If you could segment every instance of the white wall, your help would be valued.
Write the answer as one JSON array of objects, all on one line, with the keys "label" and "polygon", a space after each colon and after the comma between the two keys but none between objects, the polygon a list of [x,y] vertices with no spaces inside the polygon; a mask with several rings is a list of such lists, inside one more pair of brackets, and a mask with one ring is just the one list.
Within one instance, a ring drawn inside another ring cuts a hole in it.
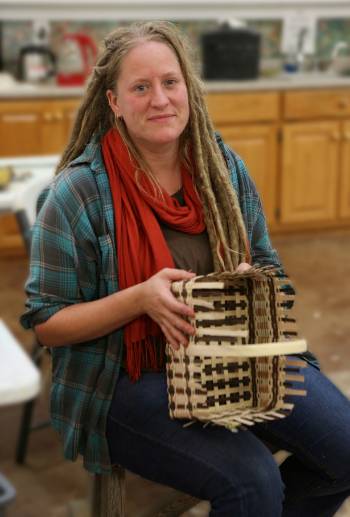
[{"label": "white wall", "polygon": [[61,20],[66,19],[77,20],[136,19],[215,19],[219,17],[263,18],[284,18],[290,16],[306,16],[315,18],[324,17],[350,17],[350,0],[220,0],[216,1],[210,0],[61,0],[57,3],[50,0],[0,0],[0,20],[21,20],[36,19]]}]

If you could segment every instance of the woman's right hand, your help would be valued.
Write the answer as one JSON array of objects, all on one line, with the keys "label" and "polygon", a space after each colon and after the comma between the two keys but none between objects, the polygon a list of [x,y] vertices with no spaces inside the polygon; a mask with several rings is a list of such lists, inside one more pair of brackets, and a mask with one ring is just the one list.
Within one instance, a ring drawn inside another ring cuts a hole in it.
[{"label": "woman's right hand", "polygon": [[144,313],[151,317],[160,327],[164,334],[168,342],[175,350],[179,349],[180,345],[188,346],[188,335],[193,335],[195,331],[194,327],[187,322],[184,318],[194,316],[194,310],[187,305],[178,301],[171,291],[171,282],[176,281],[187,280],[192,278],[196,275],[185,270],[165,268],[160,271],[142,283],[143,291],[142,307]]}]

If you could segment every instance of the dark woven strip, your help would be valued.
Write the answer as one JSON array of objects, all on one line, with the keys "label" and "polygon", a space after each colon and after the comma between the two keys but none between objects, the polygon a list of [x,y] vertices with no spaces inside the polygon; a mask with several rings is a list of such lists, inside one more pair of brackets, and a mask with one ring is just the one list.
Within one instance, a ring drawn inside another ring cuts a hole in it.
[{"label": "dark woven strip", "polygon": [[296,323],[296,319],[294,318],[289,317],[285,316],[282,316],[281,319],[281,321],[285,322]]},{"label": "dark woven strip", "polygon": [[[189,364],[190,362],[188,357],[186,354],[186,348],[184,351],[185,361],[184,359],[185,368],[185,372],[184,376],[186,381],[186,393],[190,398],[191,392],[191,390],[189,385],[190,373],[189,368]],[[190,413],[190,418],[194,417],[193,416],[192,411],[192,404],[189,402],[187,406]]]},{"label": "dark woven strip", "polygon": [[197,319],[198,326],[203,328],[214,327],[221,327],[229,325],[231,326],[240,324],[244,325],[247,319],[245,316],[238,317],[233,315],[229,316],[228,316],[221,319],[211,320],[201,319]]},{"label": "dark woven strip", "polygon": [[276,406],[278,398],[279,380],[279,357],[277,356],[273,356],[272,359],[272,399],[270,403],[267,407],[266,409],[267,411],[272,409]]},{"label": "dark woven strip", "polygon": [[[253,343],[252,344],[256,342],[255,336],[254,315],[253,299],[252,295],[247,297],[248,303],[248,321],[249,339],[249,343]],[[251,293],[253,292],[254,285],[252,280],[248,278],[247,281],[247,291]]]},{"label": "dark woven strip", "polygon": [[242,378],[233,377],[227,380],[228,379],[219,379],[215,382],[211,379],[206,380],[203,384],[207,390],[212,391],[216,388],[219,389],[224,390],[228,387],[233,388],[237,388],[240,386],[249,386],[250,382],[250,378],[246,376]]},{"label": "dark woven strip", "polygon": [[217,289],[193,288],[192,293],[192,298],[216,297],[220,297],[223,295],[228,296],[232,296],[238,294],[244,295],[245,291],[244,286],[231,287],[225,287],[222,289]]},{"label": "dark woven strip", "polygon": [[[216,336],[194,336],[193,340],[195,344],[196,343],[204,343],[208,345],[208,346],[214,343],[217,344],[221,345],[222,343],[229,344],[233,345],[239,342],[239,338],[238,338],[234,336],[230,337]],[[234,351],[233,349],[232,355],[234,355]]]},{"label": "dark woven strip", "polygon": [[229,363],[225,365],[221,363],[216,365],[209,364],[205,364],[203,370],[205,374],[205,375],[210,376],[215,372],[218,374],[222,374],[226,371],[230,373],[232,373],[236,372],[240,370],[244,372],[249,371],[249,365],[248,361],[245,361],[241,363]]},{"label": "dark woven strip", "polygon": [[252,382],[251,383],[252,403],[252,407],[254,408],[258,406],[257,387],[257,376],[256,374],[257,362],[255,358],[251,358],[250,360],[251,374],[251,378]]},{"label": "dark woven strip", "polygon": [[[213,407],[217,405],[223,406],[227,404],[228,402],[231,403],[238,403],[242,400],[247,401],[251,400],[251,393],[248,391],[246,391],[242,393],[232,393],[227,395],[225,394],[219,395],[218,397],[210,396],[207,397],[207,404],[206,402],[207,407]],[[206,406],[202,406],[198,405],[198,407],[204,407]]]},{"label": "dark woven strip", "polygon": [[207,312],[212,312],[213,310],[217,312],[234,311],[238,309],[245,310],[247,306],[246,300],[242,300],[238,302],[235,300],[224,300],[224,303],[218,300],[214,300],[213,303],[213,308],[204,307],[200,305],[200,301],[196,302],[196,311]]},{"label": "dark woven strip", "polygon": [[285,372],[292,373],[300,373],[300,369],[297,367],[287,366],[284,368]]},{"label": "dark woven strip", "polygon": [[275,285],[273,277],[267,277],[267,283],[269,290],[269,296],[270,310],[272,330],[273,336],[272,341],[276,343],[279,339],[279,334],[277,317],[276,310],[276,300]]}]

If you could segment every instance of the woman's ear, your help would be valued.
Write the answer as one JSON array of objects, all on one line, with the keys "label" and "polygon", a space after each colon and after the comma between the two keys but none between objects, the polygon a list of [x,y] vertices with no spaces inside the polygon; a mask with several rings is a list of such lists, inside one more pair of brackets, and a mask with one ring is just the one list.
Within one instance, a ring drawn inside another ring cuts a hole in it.
[{"label": "woman's ear", "polygon": [[116,94],[111,90],[107,90],[106,94],[108,101],[110,107],[116,117],[120,117],[120,111],[118,103],[118,98]]}]

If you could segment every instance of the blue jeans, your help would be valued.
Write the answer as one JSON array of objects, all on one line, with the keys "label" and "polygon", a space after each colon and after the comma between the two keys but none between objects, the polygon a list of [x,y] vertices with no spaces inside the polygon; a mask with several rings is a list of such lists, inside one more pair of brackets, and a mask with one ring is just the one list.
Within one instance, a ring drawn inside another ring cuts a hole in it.
[{"label": "blue jeans", "polygon": [[[112,461],[143,477],[175,488],[203,500],[209,500],[211,505],[210,517],[332,517],[350,493],[350,403],[328,379],[315,367],[309,366],[303,370],[308,393],[306,397],[291,397],[296,407],[286,419],[256,425],[249,429],[233,433],[222,427],[196,423],[184,428],[182,420],[171,420],[168,415],[168,406],[165,373],[143,373],[138,383],[131,383],[127,375],[122,372],[116,388],[108,419],[107,435]],[[270,451],[262,440],[294,453],[279,468]]]}]

